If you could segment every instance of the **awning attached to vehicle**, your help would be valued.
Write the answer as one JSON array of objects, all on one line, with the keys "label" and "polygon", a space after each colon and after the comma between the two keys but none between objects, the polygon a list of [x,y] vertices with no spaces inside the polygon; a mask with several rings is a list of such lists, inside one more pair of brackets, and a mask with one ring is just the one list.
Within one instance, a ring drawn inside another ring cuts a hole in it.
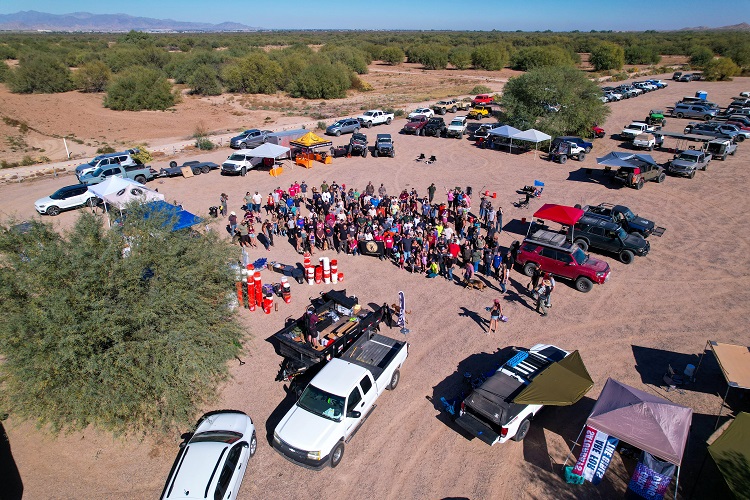
[{"label": "awning attached to vehicle", "polygon": [[578,351],[575,351],[558,362],[551,364],[532,380],[530,384],[514,398],[513,402],[517,404],[533,404],[559,406],[572,405],[578,401],[592,388],[594,383],[585,366]]},{"label": "awning attached to vehicle", "polygon": [[601,165],[613,167],[635,167],[643,164],[658,165],[656,161],[649,155],[613,151],[603,157],[597,158],[597,163]]},{"label": "awning attached to vehicle", "polygon": [[741,411],[735,419],[723,433],[709,446],[708,450],[728,485],[739,499],[750,491],[750,476],[747,472],[750,461],[750,414]]}]

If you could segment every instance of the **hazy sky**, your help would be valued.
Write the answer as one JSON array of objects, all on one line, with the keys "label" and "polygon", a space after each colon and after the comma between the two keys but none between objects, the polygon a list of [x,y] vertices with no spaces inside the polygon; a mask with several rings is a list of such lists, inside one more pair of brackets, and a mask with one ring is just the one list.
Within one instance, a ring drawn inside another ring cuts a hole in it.
[{"label": "hazy sky", "polygon": [[750,18],[750,0],[660,0],[644,2],[616,0],[498,0],[478,1],[418,0],[373,0],[365,2],[354,0],[226,0],[219,2],[200,0],[129,0],[116,2],[96,0],[1,0],[0,15],[28,10],[59,14],[75,12],[108,13],[123,13],[135,16],[216,23],[231,21],[253,26],[274,29],[430,29],[524,31],[547,30],[560,31],[677,29],[702,25],[716,27],[740,23]]}]

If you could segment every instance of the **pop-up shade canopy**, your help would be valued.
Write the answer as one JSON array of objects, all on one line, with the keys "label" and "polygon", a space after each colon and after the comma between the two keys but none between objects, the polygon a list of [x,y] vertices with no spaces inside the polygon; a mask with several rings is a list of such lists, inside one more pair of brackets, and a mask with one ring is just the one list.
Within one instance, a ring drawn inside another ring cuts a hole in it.
[{"label": "pop-up shade canopy", "polygon": [[536,218],[559,223],[560,224],[569,226],[573,226],[584,214],[583,210],[573,207],[554,204],[545,204],[532,215]]},{"label": "pop-up shade canopy", "polygon": [[299,147],[308,148],[314,148],[327,146],[331,146],[332,142],[322,138],[318,136],[312,132],[309,132],[304,135],[296,140],[290,141],[290,145]]},{"label": "pop-up shade canopy", "polygon": [[723,433],[709,446],[708,450],[728,485],[738,498],[744,498],[750,491],[750,475],[748,471],[750,460],[750,414],[741,412]]},{"label": "pop-up shade canopy", "polygon": [[147,204],[147,210],[144,215],[148,217],[152,214],[158,214],[166,218],[165,225],[171,224],[174,220],[174,224],[170,230],[175,231],[182,229],[187,228],[202,222],[201,218],[177,206],[168,203],[164,201],[155,201]]},{"label": "pop-up shade canopy", "polygon": [[270,143],[267,142],[255,148],[251,149],[248,153],[250,155],[257,158],[266,158],[275,159],[289,152],[291,148]]}]

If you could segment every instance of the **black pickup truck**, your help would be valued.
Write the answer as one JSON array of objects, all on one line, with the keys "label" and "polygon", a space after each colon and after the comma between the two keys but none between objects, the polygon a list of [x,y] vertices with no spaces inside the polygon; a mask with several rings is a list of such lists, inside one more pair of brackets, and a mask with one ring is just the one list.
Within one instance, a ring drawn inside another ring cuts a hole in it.
[{"label": "black pickup truck", "polygon": [[320,343],[327,343],[316,348],[306,341],[306,329],[304,316],[298,319],[288,319],[286,326],[272,336],[271,340],[278,354],[283,358],[276,381],[291,382],[290,389],[295,392],[301,392],[307,384],[330,359],[341,356],[365,332],[373,333],[380,328],[380,323],[384,320],[386,311],[384,307],[376,307],[373,311],[360,307],[357,297],[348,297],[345,290],[332,290],[310,300],[318,319],[317,328]]},{"label": "black pickup truck", "polygon": [[576,204],[575,208],[580,208],[589,216],[600,218],[609,222],[620,224],[625,231],[631,234],[637,234],[645,238],[652,234],[656,227],[654,222],[634,214],[628,207],[621,205],[615,205],[608,203],[601,203],[595,206],[586,205],[582,207]]},{"label": "black pickup truck", "polygon": [[181,165],[178,165],[176,161],[170,161],[168,168],[161,168],[157,177],[173,177],[183,175],[182,168],[189,167],[194,175],[199,175],[202,173],[209,173],[211,169],[212,171],[221,167],[213,162],[201,162],[194,160],[185,162]]}]

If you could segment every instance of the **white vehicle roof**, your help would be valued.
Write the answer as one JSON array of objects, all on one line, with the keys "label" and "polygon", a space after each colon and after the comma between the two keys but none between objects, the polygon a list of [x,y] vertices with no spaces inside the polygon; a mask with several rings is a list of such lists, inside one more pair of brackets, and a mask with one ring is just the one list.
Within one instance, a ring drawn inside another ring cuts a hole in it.
[{"label": "white vehicle roof", "polygon": [[349,395],[353,386],[368,372],[364,367],[337,358],[333,358],[325,366],[314,378],[310,383],[318,388],[335,395],[341,396],[345,398]]}]

